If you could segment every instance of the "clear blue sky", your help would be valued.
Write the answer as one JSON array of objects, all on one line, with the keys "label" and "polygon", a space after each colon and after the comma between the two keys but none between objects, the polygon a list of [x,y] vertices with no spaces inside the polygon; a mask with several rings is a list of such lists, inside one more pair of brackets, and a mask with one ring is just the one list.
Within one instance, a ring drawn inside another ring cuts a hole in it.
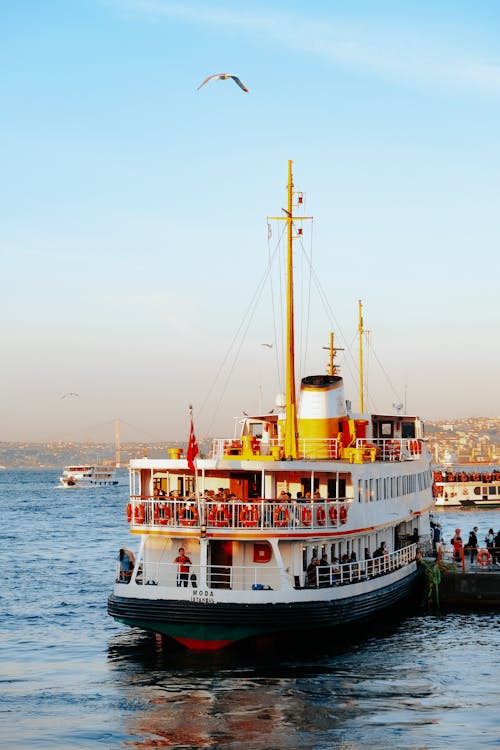
[{"label": "clear blue sky", "polygon": [[[368,406],[382,413],[406,398],[408,411],[432,419],[499,414],[500,316],[497,294],[500,272],[500,6],[497,2],[277,1],[50,0],[24,0],[0,4],[0,244],[2,255],[2,364],[0,370],[0,440],[113,439],[112,419],[122,418],[124,439],[187,439],[187,406],[193,401],[198,434],[229,434],[240,411],[272,407],[279,384],[274,375],[274,317],[264,292],[235,362],[226,355],[264,271],[269,251],[266,216],[278,214],[285,201],[287,159],[294,159],[295,186],[307,194],[307,212],[315,216],[304,242],[321,285],[331,316],[318,306],[309,317],[310,336],[302,374],[324,371],[329,330],[335,330],[339,346],[356,345],[357,301],[363,299],[365,327],[371,331],[367,354]],[[346,352],[339,357],[348,396],[357,404],[356,373]],[[215,81],[196,91],[205,76],[218,72],[236,73],[251,91],[246,95],[231,81]],[[224,363],[233,378],[217,374]]]}]

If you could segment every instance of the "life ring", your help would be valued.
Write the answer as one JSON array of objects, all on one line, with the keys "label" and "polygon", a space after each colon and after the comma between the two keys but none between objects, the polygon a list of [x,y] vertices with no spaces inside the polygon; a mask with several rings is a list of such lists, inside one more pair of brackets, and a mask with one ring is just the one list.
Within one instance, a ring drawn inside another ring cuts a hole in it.
[{"label": "life ring", "polygon": [[302,524],[306,526],[310,526],[312,521],[312,512],[311,508],[305,506],[302,510],[301,518]]},{"label": "life ring", "polygon": [[143,524],[145,520],[145,509],[143,504],[141,503],[136,506],[134,514],[135,521],[139,524]]},{"label": "life ring", "polygon": [[167,505],[163,503],[159,505],[155,505],[154,512],[154,520],[157,521],[159,525],[168,525],[170,518],[170,510]]},{"label": "life ring", "polygon": [[468,490],[469,489],[465,488],[463,490],[463,495],[466,496],[468,495]]},{"label": "life ring", "polygon": [[336,525],[338,521],[338,512],[337,507],[338,506],[334,505],[330,507],[329,516],[332,523],[332,524]]},{"label": "life ring", "polygon": [[243,526],[248,527],[253,527],[258,525],[259,519],[259,513],[258,508],[254,505],[243,505],[239,518]]},{"label": "life ring", "polygon": [[[191,505],[184,505],[179,512],[179,519],[180,523],[184,526],[192,526],[196,524],[198,520],[198,512],[196,507]],[[190,517],[187,517],[188,513]]]},{"label": "life ring", "polygon": [[495,481],[500,481],[500,472],[496,472],[495,475]]},{"label": "life ring", "polygon": [[490,482],[492,481],[492,477],[491,473],[487,473],[485,476],[485,482]]},{"label": "life ring", "polygon": [[482,549],[478,551],[477,558],[478,563],[483,567],[488,567],[491,563],[492,559],[491,555],[487,549]]},{"label": "life ring", "polygon": [[228,526],[229,524],[229,514],[226,506],[222,504],[217,504],[210,509],[208,518],[210,524],[217,527]]},{"label": "life ring", "polygon": [[316,516],[316,520],[318,525],[321,526],[325,525],[326,517],[326,513],[324,508],[322,507],[318,507],[317,509]]},{"label": "life ring", "polygon": [[278,506],[274,511],[273,516],[274,521],[274,525],[278,527],[283,527],[287,525],[289,520],[289,513],[288,508],[282,506]]},{"label": "life ring", "polygon": [[129,502],[126,507],[126,512],[127,522],[130,523],[132,519],[132,506],[130,502]]},{"label": "life ring", "polygon": [[435,470],[434,475],[435,482],[442,482],[443,480],[443,475],[441,471],[436,471]]},{"label": "life ring", "polygon": [[347,521],[347,507],[343,504],[340,509],[340,523],[344,525]]}]

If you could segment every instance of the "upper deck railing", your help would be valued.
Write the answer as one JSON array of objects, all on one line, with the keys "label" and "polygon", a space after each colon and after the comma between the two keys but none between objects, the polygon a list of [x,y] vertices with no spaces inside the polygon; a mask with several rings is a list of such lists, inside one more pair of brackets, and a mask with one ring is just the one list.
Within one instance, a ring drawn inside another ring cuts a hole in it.
[{"label": "upper deck railing", "polygon": [[[414,460],[420,457],[422,452],[422,443],[421,439],[401,438],[383,438],[375,439],[359,438],[351,445],[343,448],[336,438],[299,438],[298,445],[298,458],[316,460],[344,460],[354,463],[362,463],[368,461],[397,461]],[[254,459],[279,460],[284,458],[283,442],[276,439],[263,440],[257,437],[246,436],[231,440],[219,438],[213,440],[208,458],[216,460],[227,459]]]},{"label": "upper deck railing", "polygon": [[205,500],[174,500],[132,496],[127,508],[127,519],[133,529],[141,532],[180,529],[198,531],[213,531],[226,529],[250,531],[265,534],[275,529],[286,534],[298,529],[306,531],[337,529],[347,522],[350,504],[349,499],[317,502],[282,502],[258,499],[245,502],[213,502]]}]

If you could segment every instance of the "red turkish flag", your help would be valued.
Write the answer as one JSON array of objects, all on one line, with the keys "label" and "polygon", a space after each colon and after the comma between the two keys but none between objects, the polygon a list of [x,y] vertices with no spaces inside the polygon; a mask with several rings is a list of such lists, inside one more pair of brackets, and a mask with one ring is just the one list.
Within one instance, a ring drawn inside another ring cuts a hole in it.
[{"label": "red turkish flag", "polygon": [[187,449],[187,459],[188,467],[191,471],[195,471],[194,460],[198,454],[198,446],[194,430],[193,420],[192,415],[192,410],[190,406],[190,431],[188,444]]}]

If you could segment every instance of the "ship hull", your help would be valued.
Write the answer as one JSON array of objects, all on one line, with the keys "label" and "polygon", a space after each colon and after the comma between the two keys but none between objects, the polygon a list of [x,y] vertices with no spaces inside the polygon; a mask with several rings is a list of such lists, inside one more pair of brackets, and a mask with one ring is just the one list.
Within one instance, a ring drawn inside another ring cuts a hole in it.
[{"label": "ship hull", "polygon": [[108,598],[108,614],[124,624],[168,636],[191,650],[216,650],[245,639],[280,633],[309,633],[329,629],[372,618],[387,609],[394,611],[395,607],[417,595],[422,586],[422,570],[418,568],[403,578],[371,591],[365,591],[353,596],[317,601],[298,601],[252,604],[230,603],[203,604],[191,601],[124,597],[113,594]]}]

